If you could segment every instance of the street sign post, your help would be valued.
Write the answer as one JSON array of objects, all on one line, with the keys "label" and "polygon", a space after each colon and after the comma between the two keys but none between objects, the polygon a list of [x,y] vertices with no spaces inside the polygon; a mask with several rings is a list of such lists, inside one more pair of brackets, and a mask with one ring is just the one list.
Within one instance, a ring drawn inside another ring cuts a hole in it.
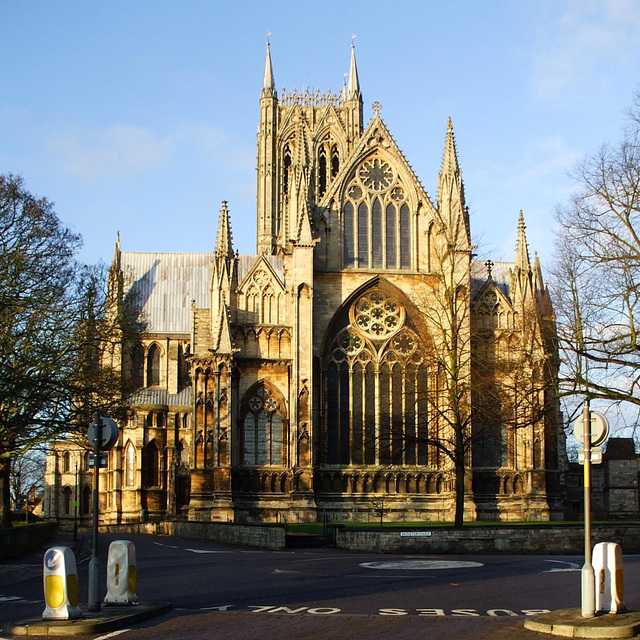
[{"label": "street sign post", "polygon": [[581,585],[582,589],[581,610],[582,617],[590,618],[595,616],[595,576],[592,564],[591,539],[591,465],[602,463],[602,450],[597,446],[604,442],[609,434],[609,425],[605,416],[597,412],[591,412],[587,398],[581,417],[574,423],[574,434],[576,439],[585,446],[578,451],[584,466],[584,509],[585,533],[584,537],[585,561],[581,573]]},{"label": "street sign post", "polygon": [[102,452],[112,448],[118,440],[118,426],[113,420],[103,417],[96,411],[94,420],[88,428],[87,436],[93,447],[93,452],[90,456],[89,465],[93,467],[93,497],[92,531],[93,545],[92,555],[89,565],[89,577],[88,610],[92,612],[101,611],[100,563],[98,555],[99,478],[99,469],[108,466],[107,454]]}]

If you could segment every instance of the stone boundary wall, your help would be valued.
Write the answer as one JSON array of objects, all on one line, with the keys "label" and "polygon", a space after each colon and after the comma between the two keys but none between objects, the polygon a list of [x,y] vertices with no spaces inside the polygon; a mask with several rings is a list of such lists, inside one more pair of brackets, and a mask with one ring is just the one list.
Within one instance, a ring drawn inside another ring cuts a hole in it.
[{"label": "stone boundary wall", "polygon": [[[584,527],[580,525],[523,526],[472,527],[457,529],[452,528],[414,529],[361,530],[336,527],[335,538],[337,547],[361,552],[442,554],[455,553],[479,553],[483,554],[504,553],[517,554],[521,553],[562,554],[572,555],[584,553]],[[592,525],[592,545],[602,541],[619,543],[624,553],[640,553],[640,525],[631,524]]]},{"label": "stone boundary wall", "polygon": [[44,522],[46,523],[31,524],[23,526],[14,526],[10,528],[5,528],[0,531],[0,559],[12,558],[17,557],[27,552],[54,537],[58,529],[57,523],[53,522]]},{"label": "stone boundary wall", "polygon": [[283,525],[259,525],[205,522],[190,522],[165,521],[161,522],[99,526],[102,533],[138,533],[154,535],[164,535],[193,540],[209,540],[233,545],[257,547],[278,550],[285,549],[285,530]]}]

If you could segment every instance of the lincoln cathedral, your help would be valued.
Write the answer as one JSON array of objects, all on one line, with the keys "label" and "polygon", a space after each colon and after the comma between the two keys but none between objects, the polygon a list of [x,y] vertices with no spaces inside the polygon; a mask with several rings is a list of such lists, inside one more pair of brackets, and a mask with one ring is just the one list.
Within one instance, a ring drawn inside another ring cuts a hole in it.
[{"label": "lincoln cathedral", "polygon": [[[134,307],[146,331],[136,344],[121,343],[116,367],[137,388],[128,398],[131,412],[101,474],[101,519],[109,524],[164,519],[229,522],[369,521],[383,508],[385,520],[451,521],[462,490],[465,520],[550,520],[563,518],[564,433],[554,384],[558,369],[553,310],[539,262],[528,247],[523,213],[513,212],[513,230],[518,233],[512,263],[476,258],[452,121],[441,123],[444,145],[435,198],[427,193],[382,119],[380,105],[374,102],[371,119],[365,123],[354,48],[347,80],[338,92],[277,92],[269,45],[260,95],[257,164],[256,254],[239,255],[232,244],[233,203],[222,202],[212,253],[143,253],[123,248],[118,237],[108,282],[117,304]],[[65,522],[79,509],[81,520],[89,517],[91,484],[87,450],[62,441],[53,443],[48,458],[46,515]]]}]

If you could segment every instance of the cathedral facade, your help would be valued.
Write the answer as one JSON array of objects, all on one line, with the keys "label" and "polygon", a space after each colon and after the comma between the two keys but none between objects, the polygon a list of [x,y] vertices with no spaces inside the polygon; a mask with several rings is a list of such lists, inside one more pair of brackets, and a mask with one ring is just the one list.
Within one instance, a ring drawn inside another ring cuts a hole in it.
[{"label": "cathedral facade", "polygon": [[[118,241],[109,280],[119,304],[135,306],[146,329],[141,343],[123,344],[117,366],[139,389],[129,397],[132,414],[101,473],[101,512],[107,522],[128,522],[144,517],[216,521],[257,522],[378,519],[417,521],[452,521],[459,496],[467,520],[561,519],[564,438],[554,383],[558,366],[553,327],[553,311],[538,260],[530,260],[523,217],[513,220],[518,236],[514,262],[476,262],[452,124],[448,121],[436,200],[429,197],[390,134],[375,103],[371,121],[365,124],[354,49],[347,83],[339,93],[277,93],[268,47],[260,103],[257,168],[257,252],[240,256],[233,248],[230,211],[223,202],[212,254],[136,253],[122,250]],[[82,496],[90,480],[84,451],[54,442],[48,460],[48,516],[68,519],[71,493]]]}]

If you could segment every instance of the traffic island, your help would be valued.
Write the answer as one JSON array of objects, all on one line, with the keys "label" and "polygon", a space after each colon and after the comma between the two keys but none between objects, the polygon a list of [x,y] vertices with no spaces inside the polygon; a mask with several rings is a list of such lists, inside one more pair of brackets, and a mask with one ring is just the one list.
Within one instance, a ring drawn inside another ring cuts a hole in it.
[{"label": "traffic island", "polygon": [[626,612],[614,614],[608,613],[589,618],[582,617],[580,608],[575,608],[546,613],[527,618],[524,622],[524,627],[529,630],[563,637],[613,639],[635,637],[640,631],[640,612]]},{"label": "traffic island", "polygon": [[129,606],[102,606],[101,610],[96,612],[83,611],[84,617],[71,620],[43,620],[39,618],[27,619],[5,624],[3,628],[3,634],[14,637],[25,636],[43,636],[56,637],[80,635],[103,633],[118,630],[162,614],[172,610],[172,605],[165,603],[149,603]]}]

